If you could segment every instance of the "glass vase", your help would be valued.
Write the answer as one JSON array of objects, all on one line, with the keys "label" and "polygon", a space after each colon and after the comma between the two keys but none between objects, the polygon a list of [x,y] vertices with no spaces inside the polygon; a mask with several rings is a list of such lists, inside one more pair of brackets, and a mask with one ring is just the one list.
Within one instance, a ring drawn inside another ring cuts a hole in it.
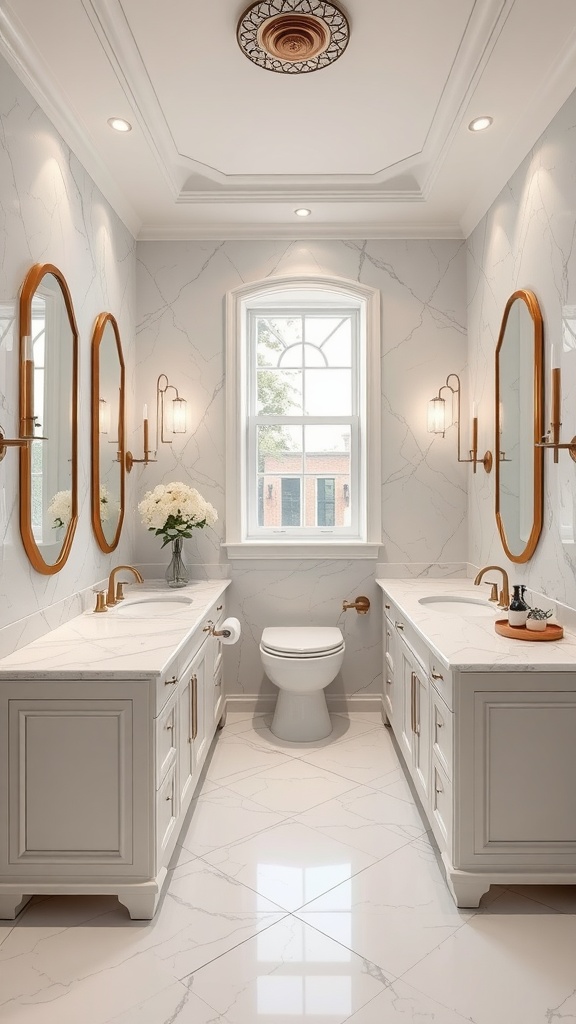
[{"label": "glass vase", "polygon": [[172,557],[166,571],[165,576],[168,586],[172,588],[179,588],[187,585],[190,577],[189,571],[183,560],[182,554],[183,542],[182,538],[178,537],[171,540],[172,552]]}]

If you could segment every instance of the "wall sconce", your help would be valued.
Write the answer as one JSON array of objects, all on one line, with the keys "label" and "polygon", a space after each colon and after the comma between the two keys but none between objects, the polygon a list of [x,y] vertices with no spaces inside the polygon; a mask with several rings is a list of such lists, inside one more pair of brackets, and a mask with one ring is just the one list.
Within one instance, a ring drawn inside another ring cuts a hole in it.
[{"label": "wall sconce", "polygon": [[273,486],[271,483],[267,485],[267,495],[268,499],[272,499],[273,493]]},{"label": "wall sconce", "polygon": [[[168,421],[168,428],[173,434],[186,433],[186,425],[187,405],[186,400],[180,397],[177,388],[170,384],[166,375],[161,373],[157,381],[157,411],[156,434],[156,443],[161,442],[167,444],[172,442],[164,437],[165,416]],[[166,417],[165,397],[167,390],[172,390],[176,393],[168,409],[171,415]],[[160,438],[158,438],[158,430],[160,426]]]},{"label": "wall sconce", "polygon": [[550,428],[547,434],[543,436],[540,442],[536,443],[536,447],[554,449],[554,462],[558,464],[559,458],[558,453],[560,449],[567,449],[573,461],[576,461],[576,435],[568,443],[560,443],[561,413],[561,369],[557,367],[551,369],[551,415]]},{"label": "wall sconce", "polygon": [[171,403],[168,428],[172,434],[186,433],[186,413],[187,405],[186,400],[180,397],[177,388],[170,384],[166,375],[162,374],[157,378],[156,395],[156,430],[155,435],[156,447],[153,451],[149,447],[149,425],[147,405],[144,405],[143,412],[144,458],[138,459],[133,457],[131,452],[126,452],[126,468],[129,473],[134,463],[142,463],[146,465],[157,461],[156,457],[159,443],[171,444],[171,439],[167,439],[164,435],[166,409],[165,404],[165,395],[168,390],[172,390],[176,393]]},{"label": "wall sconce", "polygon": [[[456,396],[457,406],[457,461],[464,463],[472,463],[474,474],[479,463],[483,465],[486,473],[490,473],[492,468],[492,455],[491,451],[486,451],[483,458],[478,458],[478,420],[475,406],[473,406],[472,431],[472,442],[468,458],[461,458],[461,416],[460,412],[461,390],[461,383],[457,374],[449,374],[444,385],[440,388],[437,396],[428,402],[428,431],[434,433],[440,433],[444,438],[446,429],[454,422],[453,415],[453,408],[454,396]],[[444,390],[450,391],[452,396],[449,410],[448,410],[446,400],[441,396]],[[455,379],[456,387],[449,383],[451,378]]]}]

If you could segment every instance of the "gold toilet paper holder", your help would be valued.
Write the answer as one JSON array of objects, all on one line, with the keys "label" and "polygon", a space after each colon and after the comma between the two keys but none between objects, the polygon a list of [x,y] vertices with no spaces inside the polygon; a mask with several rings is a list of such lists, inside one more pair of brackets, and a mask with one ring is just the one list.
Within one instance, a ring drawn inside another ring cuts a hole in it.
[{"label": "gold toilet paper holder", "polygon": [[231,631],[228,629],[218,630],[216,629],[212,620],[209,620],[207,624],[203,629],[203,632],[207,632],[211,635],[215,637],[220,637],[229,638],[231,635]]},{"label": "gold toilet paper holder", "polygon": [[343,601],[342,610],[345,611],[352,609],[356,610],[358,614],[366,614],[370,608],[370,601],[367,596],[360,595],[352,602]]}]

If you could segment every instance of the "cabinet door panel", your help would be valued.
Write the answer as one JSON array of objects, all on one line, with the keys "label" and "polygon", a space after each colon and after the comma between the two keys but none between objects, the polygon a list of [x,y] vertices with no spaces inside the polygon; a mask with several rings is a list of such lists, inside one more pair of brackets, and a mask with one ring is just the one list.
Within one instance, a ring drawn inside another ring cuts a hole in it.
[{"label": "cabinet door panel", "polygon": [[132,859],[132,835],[133,723],[132,702],[128,700],[108,701],[73,700],[65,701],[10,701],[9,716],[10,742],[10,862],[47,862],[67,859],[92,863],[127,863]]},{"label": "cabinet door panel", "polygon": [[528,692],[487,693],[475,693],[476,750],[475,783],[476,828],[475,848],[477,853],[496,847],[513,853],[552,850],[555,844],[576,844],[576,798],[574,794],[574,780],[576,776],[576,704],[571,695],[559,692],[542,693]]},{"label": "cabinet door panel", "polygon": [[400,652],[401,678],[403,694],[402,699],[402,722],[400,736],[400,742],[409,767],[412,765],[414,733],[413,729],[414,723],[414,674],[412,665],[401,647]]}]

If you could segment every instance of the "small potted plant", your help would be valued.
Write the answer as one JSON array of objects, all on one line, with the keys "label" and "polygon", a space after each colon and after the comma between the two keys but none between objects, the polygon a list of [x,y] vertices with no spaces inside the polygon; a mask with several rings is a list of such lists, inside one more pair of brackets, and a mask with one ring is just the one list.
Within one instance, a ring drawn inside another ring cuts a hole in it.
[{"label": "small potted plant", "polygon": [[540,608],[535,607],[530,609],[529,608],[526,624],[527,628],[533,631],[544,631],[546,627],[546,620],[551,617],[553,613],[552,610],[545,611]]}]

